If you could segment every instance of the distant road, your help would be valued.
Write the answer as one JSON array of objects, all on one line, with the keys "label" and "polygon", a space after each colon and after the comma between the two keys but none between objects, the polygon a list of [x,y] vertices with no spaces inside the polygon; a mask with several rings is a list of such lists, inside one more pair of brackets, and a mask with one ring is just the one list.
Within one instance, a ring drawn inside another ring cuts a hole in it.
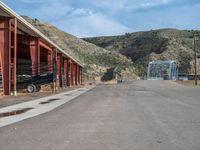
[{"label": "distant road", "polygon": [[135,82],[113,85],[101,85],[75,99],[48,113],[29,119],[17,123],[9,126],[0,128],[0,150],[200,150],[200,88],[193,87],[189,87],[163,81],[135,81]]}]

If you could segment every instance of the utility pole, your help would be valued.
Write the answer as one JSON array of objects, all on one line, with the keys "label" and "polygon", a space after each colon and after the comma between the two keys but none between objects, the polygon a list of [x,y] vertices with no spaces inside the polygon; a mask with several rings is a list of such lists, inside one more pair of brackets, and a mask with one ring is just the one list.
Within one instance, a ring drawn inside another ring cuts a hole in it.
[{"label": "utility pole", "polygon": [[193,41],[194,39],[193,44],[194,48],[193,46],[194,52],[194,57],[195,61],[194,65],[195,69],[195,86],[197,86],[197,59],[196,46],[196,37],[194,32],[193,35]]}]

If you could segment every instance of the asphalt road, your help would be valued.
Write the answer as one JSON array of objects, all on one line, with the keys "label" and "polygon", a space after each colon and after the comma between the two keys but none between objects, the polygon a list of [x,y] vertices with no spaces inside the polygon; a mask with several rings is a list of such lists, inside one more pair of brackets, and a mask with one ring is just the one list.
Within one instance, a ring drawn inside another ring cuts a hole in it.
[{"label": "asphalt road", "polygon": [[75,99],[48,113],[8,126],[0,128],[0,150],[200,150],[200,88],[188,87],[162,81],[135,81],[135,82],[116,85],[101,85]]}]

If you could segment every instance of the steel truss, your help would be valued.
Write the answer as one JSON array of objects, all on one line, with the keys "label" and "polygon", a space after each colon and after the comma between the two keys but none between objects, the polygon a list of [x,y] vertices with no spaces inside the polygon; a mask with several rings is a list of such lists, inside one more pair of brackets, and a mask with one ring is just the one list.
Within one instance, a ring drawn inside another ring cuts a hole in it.
[{"label": "steel truss", "polygon": [[155,61],[149,62],[147,74],[147,80],[178,80],[178,66],[176,62],[172,60],[168,61]]}]

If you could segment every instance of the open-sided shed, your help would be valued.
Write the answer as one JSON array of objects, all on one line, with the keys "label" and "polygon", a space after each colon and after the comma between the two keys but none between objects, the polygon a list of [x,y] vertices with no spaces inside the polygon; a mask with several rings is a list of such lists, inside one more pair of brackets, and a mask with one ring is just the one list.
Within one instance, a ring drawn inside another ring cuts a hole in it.
[{"label": "open-sided shed", "polygon": [[[2,83],[3,90],[5,95],[10,95],[12,91],[14,95],[17,95],[17,88],[20,83],[20,79],[27,78],[39,77],[45,74],[52,74],[54,78],[54,81],[58,83],[57,86],[61,87],[64,86],[71,86],[81,84],[82,64],[77,60],[71,56],[64,50],[57,45],[28,22],[0,1],[0,79]],[[62,82],[65,78],[66,82]]]}]

